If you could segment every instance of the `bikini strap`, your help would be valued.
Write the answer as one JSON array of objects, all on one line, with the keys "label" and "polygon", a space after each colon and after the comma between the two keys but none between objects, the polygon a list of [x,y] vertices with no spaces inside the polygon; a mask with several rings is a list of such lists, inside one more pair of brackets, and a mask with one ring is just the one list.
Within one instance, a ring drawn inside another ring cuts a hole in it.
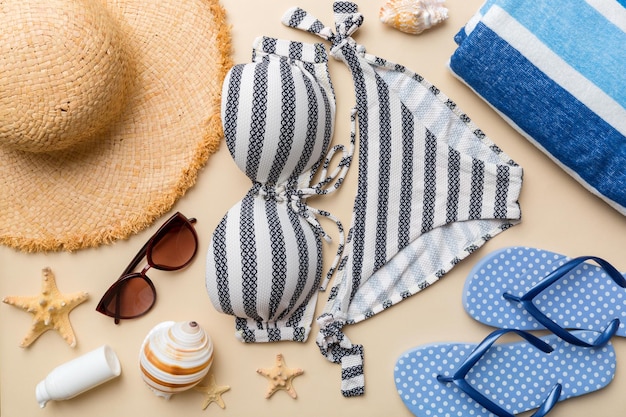
[{"label": "bikini strap", "polygon": [[[344,62],[353,74],[373,70],[363,61],[358,57],[364,52],[364,48],[356,43],[351,36],[363,23],[363,16],[357,12],[357,5],[350,2],[335,2],[333,8],[335,19],[335,31],[322,23],[319,19],[298,7],[290,8],[282,18],[282,24],[315,34],[331,42],[330,54],[335,58]],[[332,314],[323,314],[317,319],[320,329],[316,342],[322,354],[330,361],[341,364],[342,370],[341,390],[344,397],[360,396],[364,394],[363,355],[363,346],[358,344],[352,344],[348,338],[342,331],[345,321]],[[367,112],[367,107],[365,103],[357,101],[356,105],[351,112],[351,146],[353,146],[357,135],[356,124],[357,116]],[[340,242],[340,248],[329,273],[320,287],[325,288],[332,273],[338,265],[347,258],[340,258],[343,251],[343,242]],[[337,290],[337,283],[331,290],[329,301],[335,296],[332,292]],[[355,88],[358,92],[364,86],[355,81]],[[345,284],[350,285],[349,279]]]},{"label": "bikini strap", "polygon": [[363,371],[364,355],[363,345],[357,344],[353,344],[342,330],[346,322],[328,313],[324,313],[316,320],[320,328],[316,341],[321,353],[330,361],[341,365],[342,373],[341,392],[344,397],[352,397],[364,395],[364,375]]},{"label": "bikini strap", "polygon": [[[347,148],[342,144],[334,145],[328,153],[322,165],[319,182],[311,187],[298,189],[298,198],[295,206],[305,210],[303,211],[309,215],[306,219],[316,228],[317,223],[322,236],[328,241],[330,240],[329,236],[325,233],[317,221],[316,216],[325,217],[336,223],[339,234],[339,240],[336,254],[329,270],[320,285],[320,291],[325,291],[332,276],[337,269],[342,258],[345,246],[345,237],[343,225],[337,217],[326,211],[315,208],[306,204],[306,199],[316,195],[326,195],[334,192],[342,186],[353,158],[355,150],[356,136],[356,109],[352,109],[351,114],[351,137],[349,145]],[[339,162],[332,172],[328,172],[332,159],[340,152],[341,158]]]},{"label": "bikini strap", "polygon": [[331,55],[340,60],[340,52],[343,45],[350,43],[357,46],[351,36],[362,24],[364,19],[362,14],[358,12],[357,5],[351,2],[340,1],[333,4],[333,8],[335,19],[335,32],[310,13],[298,7],[290,8],[284,15],[282,19],[282,23],[288,26],[315,34],[331,42]]}]

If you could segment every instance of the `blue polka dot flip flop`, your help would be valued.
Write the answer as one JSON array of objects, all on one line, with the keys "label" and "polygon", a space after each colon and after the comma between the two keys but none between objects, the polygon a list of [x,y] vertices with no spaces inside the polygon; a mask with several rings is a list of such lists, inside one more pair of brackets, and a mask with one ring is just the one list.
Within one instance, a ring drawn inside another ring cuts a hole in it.
[{"label": "blue polka dot flip flop", "polygon": [[[449,343],[438,343],[415,348],[402,354],[397,361],[394,372],[396,387],[402,400],[412,413],[419,417],[483,417],[490,416],[511,417],[515,414],[538,408],[532,417],[540,417],[548,413],[557,402],[601,389],[612,381],[615,371],[615,352],[610,342],[599,348],[589,348],[573,345],[554,335],[538,338],[526,332],[512,329],[500,329],[493,332],[479,344]],[[525,341],[493,345],[503,333],[513,332],[526,339]],[[573,331],[576,337],[589,342],[597,338],[598,333],[590,331]]]},{"label": "blue polka dot flip flop", "polygon": [[[470,316],[480,322],[494,327],[527,330],[548,329],[568,342],[585,346],[600,346],[608,341],[613,335],[626,336],[626,278],[607,262],[598,257],[580,257],[571,259],[566,256],[543,250],[523,247],[507,247],[493,252],[481,259],[468,275],[463,292],[463,305]],[[596,340],[589,343],[578,340],[565,329],[583,329],[601,332]],[[597,266],[585,261],[594,261]]]}]

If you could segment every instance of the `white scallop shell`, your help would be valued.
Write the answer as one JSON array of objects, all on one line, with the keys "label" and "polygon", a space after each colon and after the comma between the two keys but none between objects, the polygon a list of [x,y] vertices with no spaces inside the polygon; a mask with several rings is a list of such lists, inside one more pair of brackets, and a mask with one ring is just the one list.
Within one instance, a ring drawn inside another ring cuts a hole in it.
[{"label": "white scallop shell", "polygon": [[442,6],[445,0],[388,0],[380,9],[379,16],[381,21],[403,32],[414,34],[418,34],[442,22],[448,18],[448,9]]},{"label": "white scallop shell", "polygon": [[142,378],[156,395],[169,399],[171,395],[191,388],[199,383],[208,372],[213,360],[213,344],[211,339],[205,331],[194,321],[180,322],[166,321],[155,326],[147,335],[140,349],[139,362]]}]

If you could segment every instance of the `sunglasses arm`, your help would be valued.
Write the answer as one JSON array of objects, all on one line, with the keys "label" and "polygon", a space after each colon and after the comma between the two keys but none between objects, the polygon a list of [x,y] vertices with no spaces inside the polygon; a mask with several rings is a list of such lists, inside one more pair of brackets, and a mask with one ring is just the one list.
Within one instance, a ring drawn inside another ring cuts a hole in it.
[{"label": "sunglasses arm", "polygon": [[141,261],[146,255],[148,246],[151,241],[152,240],[148,240],[131,261],[125,270],[123,271],[118,280],[130,273],[138,266]]},{"label": "sunglasses arm", "polygon": [[[123,272],[120,277],[121,278],[128,274],[132,272],[146,255],[148,246],[158,232],[147,241],[131,261],[127,267]],[[194,218],[190,218],[186,220],[191,224],[195,224],[198,220]],[[167,226],[170,222],[167,222],[163,227]]]}]

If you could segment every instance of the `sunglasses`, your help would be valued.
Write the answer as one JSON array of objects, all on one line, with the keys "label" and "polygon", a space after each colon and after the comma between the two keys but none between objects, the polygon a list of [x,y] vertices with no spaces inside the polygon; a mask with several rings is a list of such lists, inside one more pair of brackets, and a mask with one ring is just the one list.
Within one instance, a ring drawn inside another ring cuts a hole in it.
[{"label": "sunglasses", "polygon": [[[133,259],[117,281],[108,289],[96,307],[97,311],[115,319],[115,324],[119,323],[120,319],[130,319],[144,315],[152,308],[156,300],[156,290],[152,282],[146,274],[150,268],[167,271],[180,270],[189,264],[197,252],[198,238],[193,225],[196,221],[195,217],[188,219],[178,211],[165,222],[141,249]],[[139,272],[133,272],[145,256],[148,264]]]}]

